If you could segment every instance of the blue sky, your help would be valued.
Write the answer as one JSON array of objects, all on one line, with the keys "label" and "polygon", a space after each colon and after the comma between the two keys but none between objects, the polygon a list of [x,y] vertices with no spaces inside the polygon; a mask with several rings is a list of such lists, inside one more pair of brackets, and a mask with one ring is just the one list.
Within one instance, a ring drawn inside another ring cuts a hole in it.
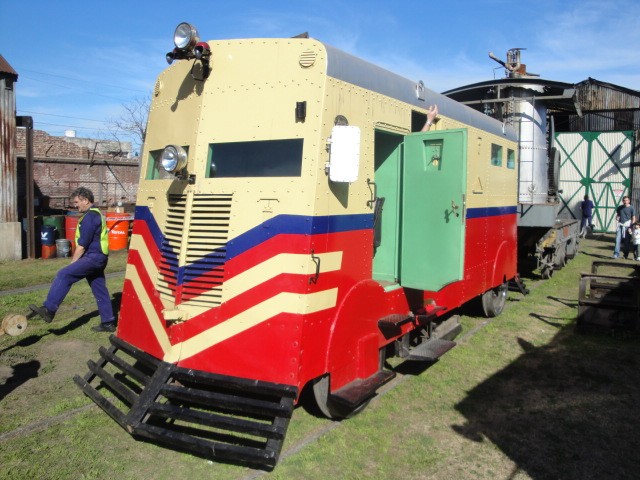
[{"label": "blue sky", "polygon": [[79,137],[109,138],[106,122],[122,114],[122,105],[149,94],[160,71],[166,67],[165,54],[173,48],[172,37],[176,25],[185,20],[197,26],[203,40],[257,37],[288,37],[307,31],[313,37],[412,79],[422,79],[429,88],[439,91],[504,75],[498,64],[487,58],[490,50],[504,60],[506,49],[524,47],[523,60],[530,71],[552,80],[578,82],[588,77],[640,90],[640,4],[637,0],[535,0],[451,0],[444,2],[418,2],[370,0],[224,1],[219,0],[79,1],[24,0],[1,2],[0,52],[19,74],[16,90],[18,115],[32,115],[36,128],[61,136],[65,130],[76,130]]}]

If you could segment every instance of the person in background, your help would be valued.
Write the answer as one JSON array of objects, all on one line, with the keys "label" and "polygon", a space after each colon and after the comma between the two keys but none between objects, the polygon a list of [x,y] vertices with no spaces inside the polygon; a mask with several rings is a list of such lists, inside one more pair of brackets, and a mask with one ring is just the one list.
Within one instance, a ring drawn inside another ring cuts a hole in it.
[{"label": "person in background", "polygon": [[613,258],[617,258],[619,257],[621,246],[625,260],[628,256],[630,245],[630,239],[629,230],[631,226],[636,220],[635,210],[633,206],[631,206],[631,200],[629,196],[623,196],[623,204],[618,207],[616,213],[616,223],[617,221],[615,246]]},{"label": "person in background", "polygon": [[108,261],[108,232],[105,219],[99,209],[93,206],[94,198],[92,191],[82,186],[73,192],[71,196],[76,207],[81,215],[77,225],[75,238],[76,242],[76,248],[70,264],[59,270],[51,286],[46,299],[42,306],[29,305],[30,309],[42,317],[45,322],[50,323],[73,284],[86,277],[96,301],[102,322],[92,330],[99,332],[115,332],[116,324],[109,293],[107,289],[104,272]]},{"label": "person in background", "polygon": [[583,201],[580,202],[581,214],[581,228],[580,233],[582,237],[585,237],[587,232],[586,227],[588,226],[593,231],[593,222],[592,218],[594,205],[590,199],[588,195],[584,195]]},{"label": "person in background", "polygon": [[631,242],[633,246],[634,259],[637,261],[640,261],[640,223],[635,222],[630,230],[631,238]]},{"label": "person in background", "polygon": [[421,131],[421,132],[425,132],[430,130],[431,126],[435,123],[438,113],[438,109],[437,105],[432,105],[427,108],[427,119]]}]

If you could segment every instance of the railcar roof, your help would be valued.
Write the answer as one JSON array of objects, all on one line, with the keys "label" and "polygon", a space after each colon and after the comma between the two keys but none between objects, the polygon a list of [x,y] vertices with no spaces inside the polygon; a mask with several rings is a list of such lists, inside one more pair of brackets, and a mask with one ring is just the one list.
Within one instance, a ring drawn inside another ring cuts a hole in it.
[{"label": "railcar roof", "polygon": [[441,114],[471,126],[517,141],[517,136],[515,130],[477,111],[454,100],[425,87],[424,100],[418,99],[416,95],[416,86],[417,82],[406,78],[328,45],[324,43],[328,56],[327,74],[332,77],[390,97],[421,108],[425,108],[436,103]]}]

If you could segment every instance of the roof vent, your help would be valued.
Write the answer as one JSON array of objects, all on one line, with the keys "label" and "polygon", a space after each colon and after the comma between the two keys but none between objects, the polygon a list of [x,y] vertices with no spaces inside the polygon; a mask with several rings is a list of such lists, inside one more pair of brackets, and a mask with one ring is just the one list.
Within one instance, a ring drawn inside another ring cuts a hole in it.
[{"label": "roof vent", "polygon": [[299,64],[304,68],[308,68],[314,65],[317,58],[317,53],[311,50],[305,50],[300,56],[299,60]]}]

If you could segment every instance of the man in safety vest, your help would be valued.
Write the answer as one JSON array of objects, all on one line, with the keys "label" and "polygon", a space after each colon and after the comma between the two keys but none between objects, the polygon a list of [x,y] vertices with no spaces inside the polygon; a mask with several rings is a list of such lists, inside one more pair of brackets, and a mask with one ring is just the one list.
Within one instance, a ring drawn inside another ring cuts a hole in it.
[{"label": "man in safety vest", "polygon": [[81,215],[77,225],[75,238],[76,248],[70,264],[58,271],[48,293],[47,298],[41,307],[30,305],[31,310],[37,313],[47,322],[52,321],[60,305],[68,293],[72,285],[82,279],[86,278],[96,299],[102,323],[92,329],[98,332],[113,332],[117,329],[113,312],[110,295],[107,289],[104,272],[108,261],[108,232],[105,219],[98,208],[93,207],[94,197],[92,191],[82,186],[73,192],[71,196],[76,207]]}]

